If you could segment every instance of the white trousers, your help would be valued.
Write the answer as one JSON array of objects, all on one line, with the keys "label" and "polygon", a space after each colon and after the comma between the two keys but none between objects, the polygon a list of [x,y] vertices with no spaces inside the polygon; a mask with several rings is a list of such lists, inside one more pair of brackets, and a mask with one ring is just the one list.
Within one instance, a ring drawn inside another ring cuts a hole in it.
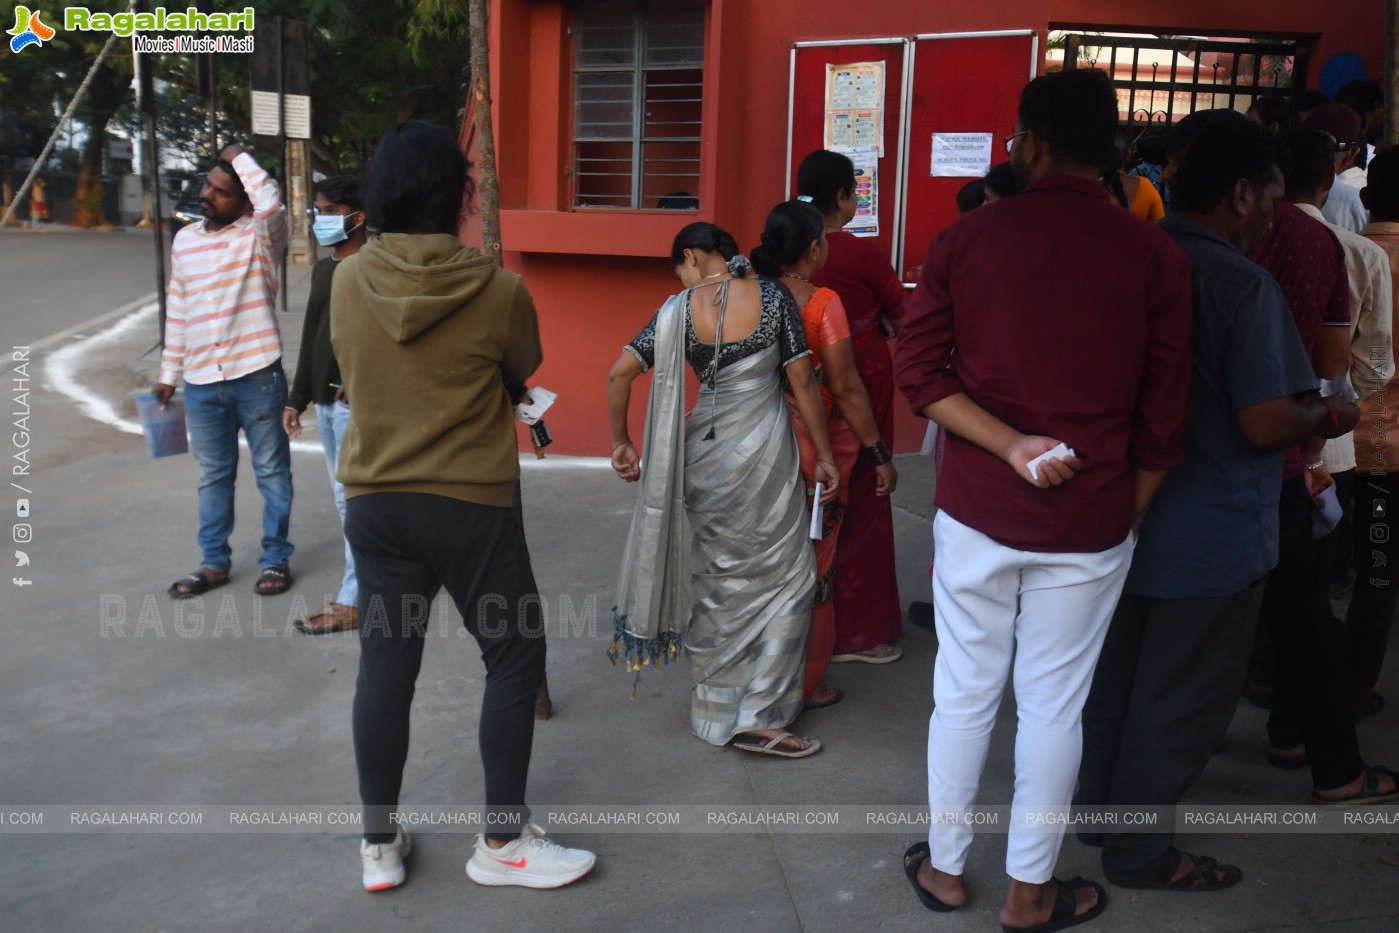
[{"label": "white trousers", "polygon": [[1130,535],[1118,546],[1099,553],[1044,553],[1013,550],[940,512],[934,521],[935,563],[932,583],[939,648],[934,673],[935,709],[930,720],[928,756],[929,797],[933,820],[929,841],[933,867],[950,874],[962,874],[975,827],[961,817],[974,804],[1000,702],[1012,671],[1018,718],[1015,752],[1015,782],[1006,865],[1011,878],[1036,885],[1051,880],[1082,755],[1081,715],[1102,644],[1129,567],[1133,541]]}]

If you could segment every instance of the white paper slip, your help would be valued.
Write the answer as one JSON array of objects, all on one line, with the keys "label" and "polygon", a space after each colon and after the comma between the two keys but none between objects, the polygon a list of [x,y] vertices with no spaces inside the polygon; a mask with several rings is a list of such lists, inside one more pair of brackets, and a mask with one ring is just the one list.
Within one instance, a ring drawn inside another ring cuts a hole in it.
[{"label": "white paper slip", "polygon": [[809,537],[814,540],[821,540],[823,536],[823,507],[821,500],[825,488],[823,483],[819,481],[815,484]]},{"label": "white paper slip", "polygon": [[935,457],[936,451],[936,445],[939,427],[936,422],[929,421],[926,428],[924,441],[920,449],[920,455],[926,457]]},{"label": "white paper slip", "polygon": [[1341,521],[1343,514],[1343,510],[1338,498],[1336,488],[1333,484],[1322,491],[1314,500],[1316,510],[1313,514],[1313,537],[1319,539],[1330,533]]},{"label": "white paper slip", "polygon": [[557,399],[557,395],[549,390],[541,387],[534,387],[527,390],[526,396],[530,401],[521,403],[515,406],[515,419],[529,425],[536,424]]},{"label": "white paper slip", "polygon": [[1038,480],[1038,465],[1050,459],[1063,459],[1076,456],[1075,451],[1061,442],[1055,447],[1036,457],[1027,463],[1027,467],[1033,479]]}]

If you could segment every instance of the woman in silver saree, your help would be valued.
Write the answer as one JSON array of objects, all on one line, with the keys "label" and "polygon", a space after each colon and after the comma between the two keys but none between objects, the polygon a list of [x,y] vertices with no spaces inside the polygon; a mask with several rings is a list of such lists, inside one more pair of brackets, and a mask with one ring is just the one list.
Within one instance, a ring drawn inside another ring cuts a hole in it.
[{"label": "woman in silver saree", "polygon": [[[624,480],[642,484],[619,578],[612,657],[623,656],[630,671],[675,658],[684,646],[693,674],[691,729],[708,743],[786,757],[805,757],[820,750],[820,742],[796,737],[783,729],[801,713],[805,643],[816,576],[799,455],[779,378],[784,373],[819,454],[815,477],[825,485],[825,500],[833,498],[839,481],[799,313],[787,290],[772,280],[751,278],[731,236],[712,224],[694,223],[678,234],[671,257],[686,290],[672,297],[616,361],[609,376],[609,406],[613,436],[612,466]],[[653,369],[643,463],[630,438],[627,419],[632,381],[647,369]],[[698,402],[686,420],[683,365],[688,360],[701,384]]]}]

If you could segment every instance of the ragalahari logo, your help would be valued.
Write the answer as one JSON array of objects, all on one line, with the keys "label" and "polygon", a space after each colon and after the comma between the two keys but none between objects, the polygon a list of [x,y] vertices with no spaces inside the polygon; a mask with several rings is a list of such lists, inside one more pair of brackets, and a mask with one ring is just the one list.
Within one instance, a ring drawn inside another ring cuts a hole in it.
[{"label": "ragalahari logo", "polygon": [[15,25],[7,33],[13,37],[10,42],[11,52],[17,54],[29,45],[41,46],[56,35],[55,30],[45,25],[41,19],[41,12],[37,10],[31,12],[26,6],[16,6],[15,11]]}]

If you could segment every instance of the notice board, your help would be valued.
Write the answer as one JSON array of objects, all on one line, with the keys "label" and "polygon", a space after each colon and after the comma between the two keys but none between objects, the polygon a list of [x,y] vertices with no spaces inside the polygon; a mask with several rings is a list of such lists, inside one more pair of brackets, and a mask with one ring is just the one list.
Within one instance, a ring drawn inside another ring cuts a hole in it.
[{"label": "notice board", "polygon": [[[874,209],[870,218],[856,218],[876,231],[870,237],[897,265],[903,216],[903,162],[905,143],[907,74],[911,44],[907,38],[876,38],[822,42],[798,42],[792,48],[789,88],[789,117],[787,159],[787,197],[796,196],[796,170],[810,151],[825,148],[831,133],[848,144],[869,143],[883,153],[874,157]],[[869,107],[873,82],[878,81],[877,108]],[[877,130],[870,136],[874,109],[879,109]],[[866,183],[857,178],[857,193],[863,193]]]},{"label": "notice board", "polygon": [[[971,179],[965,175],[934,175],[934,135],[959,142],[965,152],[973,149],[974,137],[991,134],[991,165],[1009,160],[1003,139],[1014,132],[1020,94],[1038,66],[1038,35],[1032,30],[920,35],[913,40],[904,163],[905,188],[900,202],[905,212],[897,268],[905,285],[915,283],[928,247],[937,233],[959,217],[954,196]],[[939,151],[941,171],[948,171],[947,162]]]}]

